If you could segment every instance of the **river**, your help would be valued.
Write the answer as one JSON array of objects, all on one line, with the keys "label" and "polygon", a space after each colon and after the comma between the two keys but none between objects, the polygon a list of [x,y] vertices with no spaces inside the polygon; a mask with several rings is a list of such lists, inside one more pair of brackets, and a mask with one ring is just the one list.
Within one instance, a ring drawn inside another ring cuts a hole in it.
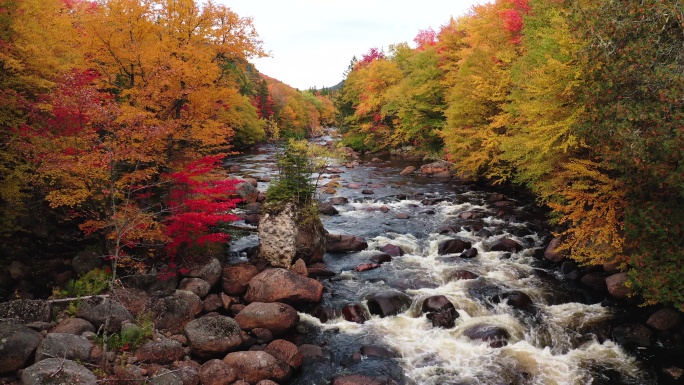
[{"label": "river", "polygon": [[[654,374],[609,339],[609,327],[620,313],[599,303],[600,299],[574,282],[566,279],[540,256],[550,239],[550,231],[543,219],[545,213],[528,198],[508,196],[504,206],[491,200],[493,191],[485,191],[454,180],[424,176],[418,173],[399,175],[405,166],[425,164],[387,157],[373,160],[361,157],[359,166],[351,168],[340,166],[340,187],[335,195],[320,194],[321,201],[333,196],[348,198],[348,203],[335,206],[340,214],[321,218],[328,232],[365,237],[369,245],[368,250],[343,254],[325,254],[324,263],[337,275],[320,280],[326,286],[321,308],[338,310],[349,304],[359,304],[368,309],[367,299],[378,293],[400,292],[410,297],[410,306],[399,314],[385,317],[374,315],[363,324],[347,321],[339,315],[325,321],[301,311],[298,342],[323,346],[324,357],[306,362],[291,384],[328,385],[334,375],[360,373],[400,384],[446,385],[648,385],[657,383]],[[239,164],[241,175],[274,177],[274,147],[266,145],[250,153],[229,159],[229,164]],[[453,327],[435,327],[421,310],[424,299],[439,295],[446,297],[454,306],[458,316]],[[404,254],[372,270],[358,272],[354,268],[371,261],[387,243],[400,247]],[[439,245],[449,239],[460,239],[469,243],[478,252],[475,258],[461,258],[456,254],[439,255]],[[490,245],[502,238],[512,239],[524,247],[518,252],[492,251]],[[235,239],[232,245],[233,258],[241,258],[238,251],[257,244],[256,235]],[[512,293],[524,293],[533,303],[523,307],[511,305]],[[467,337],[476,329],[500,332],[495,339]],[[476,275],[477,279],[454,279],[456,270],[466,270]],[[372,346],[387,354],[359,354],[363,346]],[[269,183],[260,182],[258,188],[264,192]],[[324,184],[332,174],[323,174],[321,180]],[[350,183],[359,184],[361,188],[348,188]]]}]

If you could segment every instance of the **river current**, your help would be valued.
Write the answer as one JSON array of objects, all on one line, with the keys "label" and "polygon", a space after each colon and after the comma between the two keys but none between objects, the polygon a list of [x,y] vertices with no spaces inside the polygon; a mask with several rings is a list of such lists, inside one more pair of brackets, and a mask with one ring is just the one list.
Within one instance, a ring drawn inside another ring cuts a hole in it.
[{"label": "river current", "polygon": [[[290,383],[300,385],[329,384],[333,376],[344,374],[362,374],[402,384],[439,385],[656,385],[654,375],[609,338],[608,327],[619,316],[612,308],[603,306],[592,293],[565,278],[541,258],[551,234],[543,220],[544,214],[530,199],[506,196],[511,205],[503,208],[491,201],[492,191],[485,191],[451,180],[424,176],[418,173],[399,175],[407,165],[418,166],[424,162],[414,162],[386,157],[381,160],[361,159],[358,167],[339,166],[341,186],[334,195],[320,194],[319,199],[325,201],[334,196],[348,198],[348,203],[336,206],[339,215],[321,217],[329,233],[362,236],[368,241],[368,250],[343,254],[325,254],[324,263],[337,275],[320,279],[326,289],[320,307],[337,310],[352,303],[367,307],[367,298],[375,293],[389,290],[402,292],[410,297],[411,305],[401,313],[383,318],[375,314],[362,324],[347,321],[340,315],[322,322],[309,311],[300,312],[299,342],[323,346],[324,358],[306,361],[301,371]],[[256,151],[230,159],[229,164],[240,165],[239,176],[274,176],[274,147],[264,146]],[[423,300],[434,295],[444,295],[454,306],[458,315],[452,328],[435,327],[421,310]],[[439,255],[439,244],[450,239],[467,240],[477,251],[476,258],[464,259],[456,255]],[[368,263],[387,243],[400,247],[404,254],[372,270],[357,272],[356,266]],[[504,344],[492,344],[489,340],[473,339],[464,334],[475,326],[505,330],[507,337]],[[520,309],[501,299],[504,293],[521,292],[532,298],[532,307]],[[491,244],[501,238],[513,239],[524,247],[518,252],[490,251]],[[233,258],[241,258],[239,250],[258,244],[257,235],[249,235],[235,240],[232,246]],[[366,356],[358,353],[363,346],[381,347],[391,354]],[[476,279],[452,279],[455,270],[467,270],[477,275]],[[333,174],[321,174],[319,184],[326,183]],[[259,181],[259,190],[265,191],[269,184]],[[358,184],[361,188],[349,188],[350,183]]]}]

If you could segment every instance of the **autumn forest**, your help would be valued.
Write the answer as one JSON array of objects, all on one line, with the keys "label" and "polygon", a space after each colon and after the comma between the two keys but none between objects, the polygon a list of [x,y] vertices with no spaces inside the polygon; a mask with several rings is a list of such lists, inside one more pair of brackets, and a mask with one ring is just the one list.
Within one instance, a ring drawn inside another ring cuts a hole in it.
[{"label": "autumn forest", "polygon": [[513,183],[534,193],[540,205],[546,205],[565,252],[584,265],[614,264],[629,272],[632,287],[640,292],[645,302],[671,304],[684,311],[684,142],[684,5],[680,1],[532,0],[498,0],[474,7],[469,14],[419,32],[413,42],[372,48],[360,58],[353,58],[338,88],[299,91],[258,72],[249,60],[267,54],[251,21],[216,3],[191,0],[0,0],[0,251],[4,261],[40,254],[74,239],[85,247],[104,248],[111,261],[133,267],[164,260],[172,273],[199,249],[227,240],[226,223],[234,220],[236,180],[228,179],[221,159],[258,143],[280,138],[316,136],[325,127],[337,126],[345,146],[369,152],[405,147],[422,156],[449,160],[458,177],[493,184]]}]

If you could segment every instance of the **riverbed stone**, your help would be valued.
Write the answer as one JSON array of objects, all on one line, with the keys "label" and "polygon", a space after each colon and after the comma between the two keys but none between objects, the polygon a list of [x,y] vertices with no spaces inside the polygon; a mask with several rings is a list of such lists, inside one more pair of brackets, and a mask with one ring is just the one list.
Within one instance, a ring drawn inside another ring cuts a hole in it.
[{"label": "riverbed stone", "polygon": [[443,295],[434,295],[436,296],[431,296],[425,299],[421,307],[421,312],[425,314],[427,319],[431,321],[433,327],[451,328],[455,326],[455,321],[459,316],[453,304]]},{"label": "riverbed stone", "polygon": [[95,385],[98,383],[97,378],[93,373],[84,366],[72,360],[66,360],[59,358],[49,358],[40,361],[29,367],[24,370],[21,376],[22,385],[76,384],[83,385]]},{"label": "riverbed stone", "polygon": [[622,324],[617,326],[613,329],[612,338],[618,345],[629,347],[648,347],[652,345],[652,340],[653,332],[647,327],[639,323],[629,323],[627,324]]},{"label": "riverbed stone", "polygon": [[380,316],[384,318],[385,317],[396,315],[408,309],[411,303],[411,298],[406,294],[398,291],[390,290],[385,290],[370,295],[366,298],[367,300],[368,309],[371,314]]},{"label": "riverbed stone", "polygon": [[248,181],[244,180],[236,184],[235,189],[235,193],[238,197],[243,199],[244,202],[248,204],[256,202],[259,194],[259,192],[255,186]]},{"label": "riverbed stone", "polygon": [[551,262],[556,263],[563,261],[565,258],[565,253],[558,250],[561,244],[561,237],[554,237],[550,242],[546,249],[545,248],[544,257],[545,259]]},{"label": "riverbed stone", "polygon": [[267,345],[264,351],[281,361],[286,363],[295,370],[301,367],[304,358],[295,344],[286,340],[279,339],[273,341]]},{"label": "riverbed stone", "polygon": [[467,270],[458,269],[460,270],[458,270],[453,271],[450,275],[450,280],[466,280],[477,279],[479,276],[476,274]]},{"label": "riverbed stone", "polygon": [[122,323],[126,321],[130,322],[134,321],[134,317],[122,303],[116,300],[109,298],[98,298],[96,297],[83,300],[79,309],[76,314],[77,317],[85,319],[92,323],[98,328],[101,326],[106,326],[106,330],[111,333],[115,333],[120,331]]},{"label": "riverbed stone", "polygon": [[282,302],[290,304],[313,303],[319,302],[322,296],[323,288],[322,284],[314,279],[308,278],[284,269],[275,268],[265,270],[250,280],[245,297],[246,302]]},{"label": "riverbed stone", "polygon": [[464,335],[472,340],[481,340],[485,342],[489,342],[490,347],[496,348],[505,346],[507,345],[507,341],[510,336],[509,332],[504,328],[498,326],[485,324],[479,324],[470,327],[463,331],[463,335]]},{"label": "riverbed stone", "polygon": [[75,335],[80,335],[86,332],[96,332],[95,326],[90,322],[84,319],[80,318],[66,318],[54,327],[51,331],[53,333],[67,333]]},{"label": "riverbed stone", "polygon": [[475,248],[471,248],[467,250],[466,250],[458,256],[461,258],[466,259],[471,259],[477,257],[478,253],[478,250]]},{"label": "riverbed stone", "polygon": [[38,347],[35,354],[35,362],[50,358],[65,358],[71,360],[89,361],[90,353],[93,345],[89,340],[84,337],[66,333],[48,333]]},{"label": "riverbed stone", "polygon": [[404,251],[399,246],[389,243],[391,244],[387,244],[380,248],[380,251],[387,255],[391,257],[399,257],[404,255]]},{"label": "riverbed stone", "polygon": [[471,249],[471,242],[460,239],[451,239],[440,242],[438,246],[438,254],[441,255],[460,253],[467,249]]},{"label": "riverbed stone", "polygon": [[199,278],[185,278],[181,280],[179,285],[179,289],[189,291],[197,295],[201,299],[205,298],[208,294],[211,288],[209,282]]},{"label": "riverbed stone", "polygon": [[211,257],[195,266],[191,268],[189,272],[184,276],[191,278],[199,278],[209,283],[210,287],[212,287],[217,284],[221,277],[222,271],[222,267],[220,262],[217,258]]},{"label": "riverbed stone", "polygon": [[508,238],[503,238],[493,241],[490,245],[490,251],[501,251],[514,253],[523,250],[523,246],[516,241]]},{"label": "riverbed stone", "polygon": [[327,244],[326,248],[327,252],[332,253],[342,253],[349,252],[360,251],[364,250],[368,248],[368,244],[364,238],[357,236],[346,235],[338,234],[332,234],[328,233],[330,234],[326,234],[326,238]]},{"label": "riverbed stone", "polygon": [[319,202],[318,207],[319,212],[324,215],[332,216],[340,214],[339,213],[339,211],[335,208],[333,204],[329,203],[323,203]]},{"label": "riverbed stone", "polygon": [[142,362],[158,364],[162,365],[166,364],[170,364],[181,359],[185,354],[184,349],[181,343],[173,339],[165,338],[160,338],[160,339],[149,341],[145,343],[136,350],[135,355],[138,361]]},{"label": "riverbed stone", "polygon": [[12,319],[20,323],[43,322],[49,322],[52,317],[52,308],[49,302],[44,300],[20,299],[1,303],[0,304],[0,319]]},{"label": "riverbed stone", "polygon": [[243,351],[230,353],[222,360],[235,370],[237,379],[245,381],[254,384],[262,380],[270,379],[276,381],[285,381],[291,376],[291,369],[289,365],[277,359],[271,355],[263,351]]},{"label": "riverbed stone", "polygon": [[240,326],[233,318],[217,315],[219,316],[207,316],[196,319],[188,323],[183,330],[184,334],[188,339],[188,343],[194,355],[201,357],[209,357],[221,353],[225,353],[235,349],[243,343]]},{"label": "riverbed stone", "polygon": [[329,202],[333,205],[343,205],[349,203],[349,202],[348,198],[344,197],[333,197],[329,199]]},{"label": "riverbed stone", "polygon": [[201,385],[229,385],[233,383],[237,377],[237,374],[235,370],[223,361],[218,359],[213,359],[204,363],[199,372]]},{"label": "riverbed stone", "polygon": [[15,372],[23,367],[33,355],[34,352],[43,340],[41,334],[25,326],[12,323],[2,322],[0,325],[0,374],[9,374]]},{"label": "riverbed stone", "polygon": [[367,311],[362,305],[358,304],[347,304],[342,309],[342,314],[344,319],[348,321],[357,323],[362,324],[370,318],[370,316]]},{"label": "riverbed stone", "polygon": [[634,290],[626,285],[629,279],[628,274],[623,272],[623,273],[614,274],[606,278],[605,281],[607,289],[611,296],[615,298],[620,298],[620,299],[629,297],[634,294]]},{"label": "riverbed stone", "polygon": [[423,174],[432,175],[437,174],[441,174],[450,171],[451,165],[446,161],[440,161],[442,160],[428,164],[420,166],[420,172]]},{"label": "riverbed stone", "polygon": [[260,328],[264,328],[269,330],[275,335],[280,335],[293,328],[299,320],[299,316],[296,310],[292,306],[282,303],[273,302],[275,303],[252,302],[235,316],[235,321],[239,324],[242,329],[249,330]]},{"label": "riverbed stone", "polygon": [[656,330],[661,331],[672,330],[679,326],[682,318],[681,313],[674,309],[669,307],[658,310],[650,316],[646,322],[647,325]]},{"label": "riverbed stone", "polygon": [[247,291],[247,286],[250,280],[259,273],[259,269],[254,265],[247,263],[242,263],[224,267],[222,273],[222,289],[225,294],[235,296],[243,295]]}]

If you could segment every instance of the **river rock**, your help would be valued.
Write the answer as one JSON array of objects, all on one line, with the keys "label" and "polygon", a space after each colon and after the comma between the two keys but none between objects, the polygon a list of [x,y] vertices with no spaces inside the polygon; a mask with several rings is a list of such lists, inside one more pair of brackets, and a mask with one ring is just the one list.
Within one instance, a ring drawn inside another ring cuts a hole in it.
[{"label": "river rock", "polygon": [[201,299],[205,298],[208,294],[211,286],[208,282],[202,279],[198,278],[184,278],[179,285],[179,289],[182,290],[189,291],[197,295]]},{"label": "river rock", "polygon": [[362,305],[358,304],[347,304],[342,309],[342,314],[345,320],[357,323],[362,324],[370,318],[370,316]]},{"label": "river rock", "polygon": [[122,322],[127,321],[134,321],[134,317],[122,303],[116,300],[109,298],[101,298],[93,297],[82,301],[81,305],[76,314],[77,317],[85,319],[92,323],[98,328],[106,324],[106,330],[111,333],[115,333],[120,331]]},{"label": "river rock", "polygon": [[276,381],[285,381],[291,376],[291,369],[289,365],[277,359],[271,355],[263,351],[243,351],[239,352],[230,353],[222,360],[229,366],[235,370],[237,379],[245,381],[254,384],[262,380],[270,379]]},{"label": "river rock", "polygon": [[363,194],[368,195],[373,195],[374,193],[374,191],[370,189],[364,189],[360,192]]},{"label": "river rock", "polygon": [[291,342],[281,339],[277,339],[268,344],[264,351],[268,353],[277,359],[286,363],[295,370],[302,366],[303,357],[296,345]]},{"label": "river rock", "polygon": [[21,376],[22,385],[74,384],[85,385],[97,385],[98,381],[95,375],[85,367],[71,360],[64,360],[60,358],[50,358],[40,361],[29,367],[24,370]]},{"label": "river rock", "polygon": [[392,257],[385,253],[381,253],[383,254],[378,254],[374,255],[369,258],[371,262],[381,264],[392,261]]},{"label": "river rock", "polygon": [[240,326],[234,319],[224,316],[207,316],[193,320],[186,325],[183,331],[188,340],[188,343],[194,355],[201,357],[209,357],[221,353],[225,353],[236,348],[242,344],[241,330]]},{"label": "river rock", "polygon": [[327,245],[326,250],[330,253],[341,253],[355,251],[360,251],[364,250],[368,248],[368,244],[364,238],[356,236],[333,234],[327,234],[326,237]]},{"label": "river rock", "polygon": [[423,302],[421,309],[422,313],[426,314],[426,318],[431,321],[433,327],[451,328],[455,326],[455,321],[459,316],[453,304],[443,295],[437,295],[426,298]]},{"label": "river rock", "polygon": [[502,293],[493,298],[493,302],[497,303],[505,301],[512,307],[521,310],[530,310],[533,305],[532,299],[525,293],[516,290]]},{"label": "river rock", "polygon": [[463,335],[464,335],[472,340],[481,340],[489,343],[490,347],[496,348],[505,346],[507,345],[507,341],[510,336],[507,330],[501,327],[492,325],[483,324],[479,324],[470,327],[463,331]]},{"label": "river rock", "polygon": [[477,279],[479,276],[476,274],[466,270],[456,270],[450,274],[450,280],[466,280]]},{"label": "river rock", "polygon": [[96,329],[94,325],[88,321],[84,319],[80,318],[68,318],[63,320],[52,329],[50,333],[67,333],[75,335],[80,335],[86,332],[90,332],[95,333]]},{"label": "river rock", "polygon": [[681,313],[676,310],[672,308],[667,307],[659,310],[654,313],[650,316],[646,322],[647,325],[656,330],[661,331],[671,330],[677,328],[681,323]]},{"label": "river rock", "polygon": [[147,385],[185,385],[178,372],[170,370],[166,368],[161,368],[152,376],[147,380]]},{"label": "river rock", "polygon": [[411,303],[411,298],[406,294],[401,292],[390,290],[387,290],[372,294],[367,297],[368,310],[374,315],[378,315],[382,317],[392,316],[400,313],[408,309]]},{"label": "river rock", "polygon": [[7,302],[0,303],[0,319],[12,319],[20,323],[43,322],[49,322],[52,318],[52,308],[49,302],[42,300],[20,299]]},{"label": "river rock", "polygon": [[308,264],[321,261],[326,249],[326,239],[321,221],[317,217],[304,220],[300,218],[303,214],[296,209],[294,205],[288,203],[283,210],[278,213],[265,213],[259,222],[258,231],[260,243],[258,257],[273,266],[287,268],[298,258],[302,259]]},{"label": "river rock", "polygon": [[148,309],[154,316],[154,322],[157,329],[169,332],[171,334],[178,334],[182,331],[186,324],[194,319],[195,311],[189,303],[187,299],[179,295],[174,295],[165,297],[152,299]]},{"label": "river rock", "polygon": [[427,175],[439,174],[449,172],[451,167],[449,163],[445,161],[439,161],[424,165],[420,167],[420,172]]},{"label": "river rock", "polygon": [[362,345],[359,351],[362,356],[369,357],[374,357],[386,359],[391,359],[397,357],[395,353],[387,349],[378,346],[368,345]]},{"label": "river rock", "polygon": [[441,242],[438,246],[438,254],[440,255],[460,253],[467,249],[471,249],[471,243],[467,241],[460,239],[451,239]]},{"label": "river rock", "polygon": [[38,347],[35,354],[35,362],[50,358],[65,358],[69,360],[73,360],[88,361],[90,357],[90,353],[92,348],[92,343],[86,338],[72,334],[62,333],[48,333]]},{"label": "river rock", "polygon": [[318,208],[319,213],[330,216],[338,215],[339,211],[330,203],[320,203],[319,201]]},{"label": "river rock", "polygon": [[635,291],[626,285],[629,279],[627,273],[618,273],[610,276],[605,279],[605,283],[608,291],[613,298],[626,298],[631,296]]},{"label": "river rock", "polygon": [[412,166],[407,166],[398,174],[403,175],[408,175],[415,171],[416,169],[416,167]]},{"label": "river rock", "polygon": [[237,374],[235,370],[223,361],[218,359],[213,359],[204,363],[201,368],[199,373],[200,377],[200,381],[202,385],[230,385],[235,381]]},{"label": "river rock", "polygon": [[222,267],[220,261],[216,258],[212,257],[197,266],[193,267],[185,276],[191,278],[199,278],[209,283],[209,286],[212,287],[217,284],[221,277],[222,273]]},{"label": "river rock", "polygon": [[194,316],[198,315],[202,312],[203,308],[203,303],[201,298],[195,293],[191,291],[185,290],[176,290],[173,295],[174,297],[178,297],[183,299],[189,306],[191,311]]},{"label": "river rock", "polygon": [[245,300],[249,302],[283,302],[292,304],[296,304],[304,302],[312,303],[316,303],[320,301],[323,291],[323,287],[321,283],[314,279],[308,278],[284,269],[279,269],[268,269],[262,272],[250,280],[247,291],[245,295]]},{"label": "river rock", "polygon": [[491,243],[490,248],[491,251],[499,251],[510,252],[512,253],[522,251],[523,247],[520,243],[508,238],[501,238]]},{"label": "river rock", "polygon": [[0,374],[11,374],[24,367],[32,356],[34,352],[43,340],[41,334],[25,326],[11,323],[0,323]]},{"label": "river rock", "polygon": [[331,277],[335,275],[335,272],[329,269],[325,264],[321,263],[316,263],[307,267],[307,275],[310,277]]},{"label": "river rock", "polygon": [[184,349],[181,343],[173,339],[163,338],[146,342],[134,353],[138,361],[143,362],[163,365],[172,363],[181,359],[185,354]]},{"label": "river rock", "polygon": [[348,203],[349,202],[348,198],[344,197],[333,197],[329,199],[329,202],[333,205],[343,205]]},{"label": "river rock", "polygon": [[391,257],[398,257],[404,255],[404,252],[400,247],[393,244],[388,244],[379,249],[381,250],[380,251],[390,256]]},{"label": "river rock", "polygon": [[259,192],[256,187],[249,182],[244,180],[235,185],[235,193],[238,197],[243,199],[244,202],[248,204],[256,202],[259,194]]},{"label": "river rock", "polygon": [[652,337],[653,333],[650,329],[643,325],[638,323],[633,323],[629,324],[625,324],[619,325],[613,329],[612,338],[619,345],[627,347],[648,347],[652,345]]},{"label": "river rock", "polygon": [[257,328],[264,328],[270,330],[275,335],[280,335],[293,328],[299,320],[299,316],[296,310],[292,306],[282,303],[275,303],[252,302],[235,316],[235,321],[239,324],[242,329],[249,330]]},{"label": "river rock", "polygon": [[595,290],[602,291],[606,290],[606,277],[605,273],[601,272],[590,272],[583,275],[580,280],[581,283]]},{"label": "river rock", "polygon": [[549,244],[545,250],[544,254],[544,258],[550,262],[557,263],[563,261],[565,257],[564,253],[558,251],[561,241],[561,237],[554,237]]},{"label": "river rock", "polygon": [[259,273],[259,269],[254,265],[246,263],[238,264],[224,267],[222,273],[222,289],[225,294],[229,295],[238,296],[242,295],[246,292],[249,281]]},{"label": "river rock", "polygon": [[134,288],[128,288],[116,285],[112,292],[113,297],[120,301],[126,309],[128,309],[134,317],[143,314],[150,300],[150,295],[146,292],[142,290]]},{"label": "river rock", "polygon": [[218,311],[223,308],[223,303],[221,295],[217,294],[209,294],[202,302],[203,307],[201,312],[207,313],[214,312]]}]

